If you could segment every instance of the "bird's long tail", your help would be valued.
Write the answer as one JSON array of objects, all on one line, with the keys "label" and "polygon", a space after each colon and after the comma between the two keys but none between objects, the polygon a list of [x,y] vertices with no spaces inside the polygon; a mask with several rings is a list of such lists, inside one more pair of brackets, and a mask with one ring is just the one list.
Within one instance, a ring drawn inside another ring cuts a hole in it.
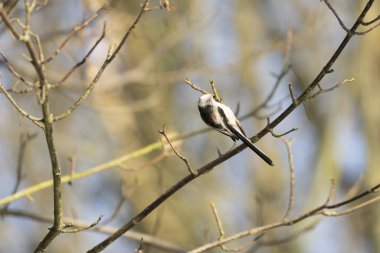
[{"label": "bird's long tail", "polygon": [[231,133],[232,132],[237,136],[238,136],[240,140],[241,140],[261,158],[267,163],[271,166],[274,166],[274,164],[272,160],[263,152],[259,149],[245,136],[240,132],[233,127],[230,128]]}]

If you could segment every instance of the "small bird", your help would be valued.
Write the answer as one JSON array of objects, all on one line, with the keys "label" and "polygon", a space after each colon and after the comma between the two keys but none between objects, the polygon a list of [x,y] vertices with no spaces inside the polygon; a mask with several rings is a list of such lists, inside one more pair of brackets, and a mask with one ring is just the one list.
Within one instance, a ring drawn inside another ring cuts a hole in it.
[{"label": "small bird", "polygon": [[221,103],[216,101],[211,94],[205,94],[200,97],[198,103],[198,107],[202,120],[208,125],[214,129],[228,136],[235,142],[239,139],[243,142],[266,162],[270,165],[274,167],[273,161],[264,153],[253,144],[247,137],[239,121],[232,110],[227,106]]}]

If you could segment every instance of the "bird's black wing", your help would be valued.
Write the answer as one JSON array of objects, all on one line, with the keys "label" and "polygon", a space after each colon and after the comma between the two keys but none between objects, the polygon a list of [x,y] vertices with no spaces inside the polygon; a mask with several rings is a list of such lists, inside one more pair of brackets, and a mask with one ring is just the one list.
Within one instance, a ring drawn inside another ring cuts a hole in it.
[{"label": "bird's black wing", "polygon": [[213,106],[209,105],[206,106],[202,108],[198,108],[202,119],[205,123],[221,133],[231,137],[235,142],[237,138],[230,132],[228,128],[227,128],[222,124],[221,123],[223,122],[218,122],[218,114],[217,116],[218,111]]},{"label": "bird's black wing", "polygon": [[[245,135],[244,131],[241,132],[234,127],[236,126],[231,125],[227,119],[227,118],[222,108],[218,107],[218,110],[219,112],[222,117],[225,124],[231,132],[235,135],[251,149],[266,162],[271,166],[274,166],[274,164],[272,160],[263,152],[254,145]],[[241,129],[240,123],[237,123],[237,126]]]}]

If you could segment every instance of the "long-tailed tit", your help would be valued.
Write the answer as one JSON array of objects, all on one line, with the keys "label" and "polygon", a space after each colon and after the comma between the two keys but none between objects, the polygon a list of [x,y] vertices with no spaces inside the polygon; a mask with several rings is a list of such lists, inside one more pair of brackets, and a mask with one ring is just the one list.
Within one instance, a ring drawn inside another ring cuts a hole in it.
[{"label": "long-tailed tit", "polygon": [[247,137],[239,121],[231,109],[227,106],[223,104],[216,101],[211,94],[205,94],[200,97],[198,103],[198,107],[201,117],[205,123],[214,129],[232,138],[235,143],[239,139],[242,141],[266,162],[272,166],[274,165],[272,160],[265,154],[254,145]]}]

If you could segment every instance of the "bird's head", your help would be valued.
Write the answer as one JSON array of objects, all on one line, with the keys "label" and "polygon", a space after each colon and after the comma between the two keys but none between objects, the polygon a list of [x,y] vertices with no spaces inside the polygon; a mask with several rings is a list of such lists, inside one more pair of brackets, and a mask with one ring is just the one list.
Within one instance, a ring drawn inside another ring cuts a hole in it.
[{"label": "bird's head", "polygon": [[203,107],[207,106],[208,105],[212,105],[214,101],[214,99],[212,95],[210,94],[205,94],[200,97],[198,102],[198,106]]}]

